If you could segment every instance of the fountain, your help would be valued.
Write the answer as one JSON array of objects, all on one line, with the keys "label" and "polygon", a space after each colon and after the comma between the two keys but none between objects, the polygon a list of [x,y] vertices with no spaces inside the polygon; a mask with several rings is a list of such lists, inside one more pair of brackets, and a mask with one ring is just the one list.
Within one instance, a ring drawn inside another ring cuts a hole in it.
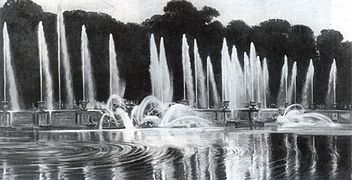
[{"label": "fountain", "polygon": [[[305,83],[303,89],[302,105],[305,107],[312,106],[314,106],[314,92],[313,85],[314,79],[313,81],[314,75],[314,68],[313,61],[311,58],[308,69],[306,76]],[[313,108],[315,107],[310,107]]]},{"label": "fountain", "polygon": [[336,79],[337,73],[336,60],[334,59],[332,64],[331,67],[330,73],[329,75],[329,79],[328,90],[326,98],[326,104],[329,105],[334,105],[332,106],[336,108]]},{"label": "fountain", "polygon": [[192,106],[193,106],[194,102],[194,92],[193,81],[191,65],[189,53],[189,47],[187,41],[185,33],[182,38],[182,57],[183,75],[183,87],[184,95],[183,99],[186,100],[188,100],[188,104]]},{"label": "fountain", "polygon": [[230,55],[229,55],[227,43],[226,38],[224,38],[223,41],[222,49],[221,53],[222,57],[221,61],[222,79],[222,101],[224,101],[228,100],[228,94],[230,89],[228,83],[228,78],[230,70],[229,71],[230,61]]},{"label": "fountain", "polygon": [[165,52],[164,41],[162,37],[160,40],[160,51],[158,56],[158,54],[155,42],[154,35],[152,34],[150,38],[150,67],[149,69],[152,86],[152,92],[153,96],[160,98],[162,102],[171,102],[173,98],[172,78],[171,80]]},{"label": "fountain", "polygon": [[[3,49],[4,77],[4,102],[7,102],[7,90],[9,93],[9,99],[10,109],[14,111],[19,111],[20,109],[19,99],[17,87],[16,83],[16,79],[13,66],[12,63],[11,51],[9,34],[8,33],[7,24],[5,21],[3,28]],[[8,89],[7,87],[8,84]]]},{"label": "fountain", "polygon": [[133,121],[140,127],[210,127],[213,123],[210,121],[205,119],[200,112],[194,111],[191,107],[181,104],[174,104],[162,103],[158,98],[151,96],[147,96],[149,97],[144,98],[140,105],[136,108],[130,116],[134,118]]},{"label": "fountain", "polygon": [[[93,70],[91,64],[90,51],[89,51],[87,34],[86,31],[85,25],[82,26],[81,37],[81,49],[82,73],[82,102],[85,103],[84,101],[88,101],[91,105],[95,103],[95,87],[93,77]],[[86,92],[87,90],[87,93],[88,99],[86,99]],[[87,85],[87,89],[86,90],[86,85]]]},{"label": "fountain", "polygon": [[121,97],[125,96],[124,95],[125,87],[125,82],[121,80],[119,76],[119,72],[116,59],[118,59],[117,58],[113,36],[114,35],[110,34],[109,39],[109,54],[110,76],[110,96],[114,95],[112,94],[117,94]]},{"label": "fountain", "polygon": [[277,100],[277,104],[279,107],[283,107],[287,104],[288,104],[290,100],[289,101],[288,90],[288,60],[286,54],[284,58],[284,63],[281,70],[281,78],[279,91]]},{"label": "fountain", "polygon": [[[207,62],[207,108],[210,108],[211,102],[212,100],[213,104],[214,105],[215,105],[220,102],[220,98],[219,97],[217,87],[215,80],[215,79],[213,71],[213,66],[209,56],[208,55]],[[211,92],[211,97],[210,95]]]},{"label": "fountain", "polygon": [[123,124],[123,126],[127,129],[133,129],[134,127],[132,121],[128,115],[126,111],[126,105],[124,99],[122,98],[117,94],[112,94],[109,98],[106,104],[101,104],[104,113],[100,119],[98,127],[99,129],[103,129],[105,127],[112,128],[117,128],[121,127],[119,119],[120,120],[121,120]]},{"label": "fountain", "polygon": [[57,18],[57,23],[58,45],[57,53],[58,57],[58,80],[59,90],[58,88],[59,94],[59,109],[61,109],[61,100],[62,102],[61,93],[61,61],[63,65],[64,74],[65,82],[64,80],[65,86],[66,102],[66,108],[68,109],[72,109],[73,107],[73,102],[74,98],[73,91],[72,78],[71,71],[71,67],[69,59],[68,51],[67,47],[66,34],[64,20],[63,15],[63,11],[61,6],[61,2],[60,2],[58,7]]},{"label": "fountain", "polygon": [[283,127],[332,127],[336,127],[337,125],[328,117],[322,114],[315,112],[305,112],[305,110],[303,106],[299,104],[295,104],[288,106],[285,110],[283,115],[278,117],[276,122],[280,124]]},{"label": "fountain", "polygon": [[292,104],[292,100],[294,104],[296,104],[297,98],[297,78],[296,80],[297,76],[297,64],[298,63],[294,62],[292,69],[291,75],[289,88],[288,89],[288,103],[291,104]]},{"label": "fountain", "polygon": [[43,85],[43,72],[44,70],[45,86],[45,106],[48,110],[52,110],[54,109],[53,90],[53,84],[51,75],[50,71],[50,67],[48,54],[47,45],[44,33],[43,28],[42,22],[40,20],[38,27],[38,43],[39,51],[40,71],[40,101],[43,101],[43,90],[44,92]]},{"label": "fountain", "polygon": [[267,106],[267,100],[269,85],[269,75],[267,63],[267,59],[265,58],[264,58],[262,66],[263,72],[262,71],[263,77],[263,99],[262,103],[263,101],[263,106],[261,107],[266,108]]},{"label": "fountain", "polygon": [[194,41],[194,55],[195,73],[195,81],[196,99],[196,107],[199,108],[206,108],[207,101],[206,98],[206,85],[205,87],[206,77],[204,71],[203,64],[198,51],[198,48],[196,38]]}]

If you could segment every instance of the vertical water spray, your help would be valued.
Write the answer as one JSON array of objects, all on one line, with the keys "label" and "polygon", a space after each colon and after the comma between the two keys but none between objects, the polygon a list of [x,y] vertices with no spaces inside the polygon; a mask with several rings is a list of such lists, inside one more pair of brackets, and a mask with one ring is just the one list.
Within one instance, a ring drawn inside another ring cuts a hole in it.
[{"label": "vertical water spray", "polygon": [[[40,96],[40,101],[43,101],[43,90],[44,92],[43,85],[43,76],[45,79],[45,102],[46,108],[51,111],[54,107],[53,96],[53,84],[51,75],[50,70],[50,66],[48,54],[47,45],[45,37],[43,28],[42,21],[39,22],[38,31],[38,43],[39,51],[40,71]],[[44,72],[44,77],[43,74],[43,70]]]},{"label": "vertical water spray", "polygon": [[294,62],[292,69],[290,81],[288,92],[288,103],[292,104],[293,103],[295,104],[296,103],[297,89],[296,89],[297,87],[296,83],[297,75],[297,64],[298,63]]},{"label": "vertical water spray", "polygon": [[194,92],[192,72],[190,59],[189,52],[189,47],[187,41],[186,36],[184,33],[182,40],[182,57],[183,71],[184,95],[184,99],[187,99],[190,105],[193,106],[194,100]]},{"label": "vertical water spray", "polygon": [[152,95],[156,97],[158,97],[159,93],[160,81],[158,81],[158,77],[160,77],[158,74],[159,69],[159,65],[158,54],[156,45],[154,36],[155,35],[151,34],[150,41],[150,65],[149,69],[151,82],[152,86]]},{"label": "vertical water spray", "polygon": [[256,60],[256,78],[257,84],[256,82],[257,88],[256,86],[257,97],[257,101],[258,103],[262,103],[262,95],[261,91],[263,90],[262,85],[263,80],[261,79],[263,78],[262,73],[262,69],[259,55]]},{"label": "vertical water spray", "polygon": [[[231,75],[229,79],[230,79],[231,88],[230,95],[230,108],[233,109],[238,108],[240,104],[244,103],[244,97],[243,97],[245,93],[245,88],[242,87],[237,84],[241,82],[244,78],[246,82],[246,79],[242,70],[238,57],[237,50],[235,46],[232,47],[231,60]],[[246,83],[245,81],[245,86],[243,87],[246,87]]]},{"label": "vertical water spray", "polygon": [[221,50],[222,58],[221,62],[222,78],[222,100],[228,100],[228,72],[229,72],[228,68],[230,60],[230,55],[229,55],[227,43],[226,38],[223,39],[222,52]]},{"label": "vertical water spray", "polygon": [[209,84],[210,78],[210,62],[211,64],[210,59],[208,55],[207,59],[206,72],[206,81],[207,97],[207,108],[210,108],[210,84],[209,86],[210,82]]},{"label": "vertical water spray", "polygon": [[[9,98],[11,109],[15,111],[19,111],[20,109],[19,100],[16,82],[16,79],[12,64],[11,52],[9,35],[8,33],[7,24],[5,21],[3,28],[3,51],[4,71],[4,101],[8,100],[7,99],[7,90],[8,90],[9,94]],[[7,89],[7,85],[8,85],[8,89]]]},{"label": "vertical water spray", "polygon": [[[81,50],[82,70],[82,79],[83,87],[82,85],[83,96],[83,100],[88,100],[85,98],[88,98],[89,103],[95,103],[95,87],[93,77],[93,73],[91,63],[90,53],[88,45],[88,40],[85,25],[82,26],[81,37]],[[87,84],[87,88],[86,86]],[[87,89],[87,93],[86,91]]]},{"label": "vertical water spray", "polygon": [[203,64],[198,51],[197,41],[195,39],[194,42],[194,47],[195,65],[196,69],[195,73],[196,79],[195,77],[196,85],[196,89],[197,95],[196,100],[198,101],[197,106],[197,107],[204,108],[206,107],[206,101],[207,103],[206,96],[206,92],[205,79],[206,79],[204,71]]},{"label": "vertical water spray", "polygon": [[71,71],[71,67],[69,59],[66,37],[64,20],[63,15],[63,11],[61,7],[61,1],[59,4],[57,16],[57,23],[58,43],[58,67],[59,73],[58,71],[59,91],[59,108],[61,108],[61,100],[62,102],[61,95],[61,64],[62,62],[64,72],[65,84],[66,104],[66,108],[70,109],[73,108],[73,102],[74,98],[73,91],[72,78]]},{"label": "vertical water spray", "polygon": [[168,66],[167,61],[164,44],[164,40],[165,39],[161,38],[160,43],[160,50],[159,59],[161,74],[159,74],[159,76],[161,75],[162,80],[161,78],[162,85],[160,86],[161,90],[161,98],[162,102],[171,102],[173,98],[173,89],[171,84],[172,79],[171,79]]},{"label": "vertical water spray", "polygon": [[251,84],[249,76],[250,76],[249,62],[249,58],[247,54],[245,52],[244,55],[244,82],[245,86],[244,88],[245,94],[244,92],[245,101],[246,103],[251,100],[250,97]]},{"label": "vertical water spray", "polygon": [[264,58],[262,67],[263,70],[262,74],[263,72],[263,107],[266,108],[267,106],[267,97],[269,93],[268,90],[269,92],[269,75],[267,63],[267,59],[265,58]]},{"label": "vertical water spray", "polygon": [[281,75],[280,86],[277,101],[277,105],[280,107],[284,107],[282,106],[286,105],[284,104],[289,102],[288,99],[288,87],[287,89],[288,83],[287,84],[288,78],[288,60],[286,54],[284,58],[284,63],[281,70]]},{"label": "vertical water spray", "polygon": [[124,95],[125,87],[125,83],[121,80],[119,76],[119,72],[117,64],[117,57],[116,52],[114,39],[112,34],[110,34],[109,37],[109,61],[110,79],[110,85],[109,83],[110,89],[110,96],[114,95],[112,94],[117,94],[121,97],[125,96]]},{"label": "vertical water spray", "polygon": [[254,100],[255,89],[254,84],[255,86],[255,78],[254,80],[255,74],[256,73],[255,70],[256,70],[255,68],[256,60],[257,62],[256,50],[253,42],[251,42],[250,47],[250,59],[249,63],[250,71],[250,101],[254,101],[255,99]]},{"label": "vertical water spray", "polygon": [[211,99],[214,105],[218,103],[219,103],[220,100],[219,95],[217,90],[217,86],[215,80],[214,74],[213,71],[213,66],[210,57],[208,56],[207,60],[208,78],[210,79],[207,79],[208,83],[209,95],[208,101],[210,107],[210,101]]},{"label": "vertical water spray", "polygon": [[329,75],[329,79],[328,90],[326,98],[326,104],[328,105],[332,105],[336,104],[336,79],[337,73],[336,60],[334,59],[332,64],[331,67]]},{"label": "vertical water spray", "polygon": [[311,58],[308,69],[306,76],[305,83],[303,89],[302,105],[305,107],[308,107],[310,103],[314,103],[314,91],[313,87],[314,79],[314,68],[313,61]]}]

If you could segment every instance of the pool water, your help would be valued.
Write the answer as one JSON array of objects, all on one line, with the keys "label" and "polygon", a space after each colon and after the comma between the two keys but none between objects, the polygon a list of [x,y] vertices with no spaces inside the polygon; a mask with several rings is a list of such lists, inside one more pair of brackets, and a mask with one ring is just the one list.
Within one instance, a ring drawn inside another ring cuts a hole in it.
[{"label": "pool water", "polygon": [[352,129],[348,127],[319,129],[306,128],[266,129],[256,130],[236,129],[230,128],[205,128],[171,129],[162,128],[144,129],[97,131],[20,131],[0,130],[0,169],[1,179],[159,179],[229,179],[233,180],[240,179],[351,179],[352,169]]}]

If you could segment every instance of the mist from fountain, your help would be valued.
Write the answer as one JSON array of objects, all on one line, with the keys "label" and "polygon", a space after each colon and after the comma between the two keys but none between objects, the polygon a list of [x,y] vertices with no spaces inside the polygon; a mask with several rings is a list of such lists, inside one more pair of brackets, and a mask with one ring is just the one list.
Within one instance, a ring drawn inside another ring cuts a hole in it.
[{"label": "mist from fountain", "polygon": [[297,98],[297,64],[295,61],[292,67],[292,70],[291,75],[290,82],[288,90],[288,103],[291,104],[296,104]]},{"label": "mist from fountain", "polygon": [[289,103],[288,88],[288,59],[286,55],[284,57],[284,63],[281,70],[281,75],[280,86],[277,101],[277,105],[280,107],[284,107],[285,105],[285,103]]},{"label": "mist from fountain", "polygon": [[58,45],[58,49],[57,53],[58,57],[58,66],[59,74],[58,72],[59,82],[59,101],[61,101],[61,71],[61,62],[62,62],[64,73],[65,82],[66,102],[66,108],[71,109],[73,108],[73,99],[74,101],[73,87],[71,69],[68,52],[67,46],[66,33],[64,21],[63,12],[61,5],[61,1],[58,6],[57,21]]},{"label": "mist from fountain", "polygon": [[[7,101],[7,90],[9,94],[10,108],[10,109],[14,111],[19,111],[20,109],[20,103],[19,105],[20,100],[18,94],[17,86],[16,83],[16,79],[13,66],[12,63],[11,48],[11,44],[9,36],[6,22],[4,22],[3,29],[3,52],[4,72],[4,101]],[[7,87],[8,84],[8,89]]]},{"label": "mist from fountain", "polygon": [[331,69],[329,75],[329,79],[328,90],[326,98],[326,101],[325,101],[327,105],[331,105],[336,104],[336,86],[337,70],[336,61],[334,58],[332,65],[331,64]]},{"label": "mist from fountain", "polygon": [[240,108],[239,107],[244,103],[245,97],[244,99],[245,92],[245,88],[242,87],[244,86],[238,86],[238,83],[243,82],[244,75],[238,58],[237,50],[235,46],[233,46],[232,49],[231,58],[231,62],[229,67],[230,71],[229,76],[229,84],[230,88],[229,99],[229,105],[230,109]]},{"label": "mist from fountain", "polygon": [[189,105],[193,106],[194,102],[194,91],[193,80],[192,71],[189,53],[189,47],[187,41],[185,33],[182,38],[182,57],[183,75],[183,85],[184,97],[182,97],[186,100],[188,100]]},{"label": "mist from fountain", "polygon": [[[96,102],[95,99],[95,86],[93,76],[93,71],[91,63],[90,51],[89,50],[87,34],[85,25],[82,25],[81,38],[81,50],[82,70],[82,79],[83,87],[82,85],[83,91],[83,100],[88,100],[90,104],[94,104]],[[87,84],[87,89],[86,87]],[[87,90],[87,95],[86,93]]]},{"label": "mist from fountain", "polygon": [[[208,108],[212,106],[210,105],[216,105],[220,102],[220,98],[218,92],[213,71],[213,66],[209,56],[208,55],[207,62],[207,95],[208,93],[207,100],[207,106]],[[210,103],[213,102],[213,104]]]},{"label": "mist from fountain", "polygon": [[256,50],[253,42],[251,42],[250,47],[250,55],[249,59],[250,73],[250,100],[254,102],[255,100],[255,91],[256,91],[255,87],[256,81],[255,77],[257,77],[256,74],[256,61],[258,61],[256,53]]},{"label": "mist from fountain", "polygon": [[[40,71],[40,82],[41,86],[40,87],[41,95],[40,100],[43,101],[43,92],[44,90],[42,85],[43,81],[43,77],[44,77],[45,83],[45,99],[44,97],[46,109],[51,110],[55,109],[54,108],[53,91],[53,82],[52,77],[50,71],[50,66],[48,52],[47,45],[44,33],[42,21],[40,21],[38,27],[38,43],[39,51]],[[44,71],[44,74],[41,72]]]},{"label": "mist from fountain", "polygon": [[117,57],[116,52],[114,39],[112,34],[110,34],[109,37],[109,60],[110,78],[110,96],[114,95],[112,94],[117,94],[121,97],[125,96],[124,95],[125,89],[125,82],[121,79],[120,79],[118,66],[117,65]]},{"label": "mist from fountain", "polygon": [[313,61],[311,58],[308,69],[306,76],[305,83],[303,89],[302,101],[302,105],[305,107],[308,107],[310,103],[314,103],[314,85],[313,87],[314,79],[314,68]]}]

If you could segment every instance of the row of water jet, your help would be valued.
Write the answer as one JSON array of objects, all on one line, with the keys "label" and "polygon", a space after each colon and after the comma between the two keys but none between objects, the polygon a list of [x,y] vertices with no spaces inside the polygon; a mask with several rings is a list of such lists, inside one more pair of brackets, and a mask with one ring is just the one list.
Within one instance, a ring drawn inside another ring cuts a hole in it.
[{"label": "row of water jet", "polygon": [[82,93],[83,91],[82,97],[84,101],[88,100],[90,104],[95,103],[95,86],[93,78],[93,69],[92,69],[90,53],[88,45],[88,40],[85,25],[82,26],[81,37],[81,53],[82,69],[81,67],[82,75]]},{"label": "row of water jet", "polygon": [[[45,105],[48,110],[52,110],[54,109],[53,90],[53,84],[51,75],[50,70],[50,66],[48,54],[47,44],[45,38],[42,22],[40,20],[38,28],[38,43],[39,51],[40,71],[40,101],[46,100],[45,101]],[[43,84],[43,79],[45,82],[45,98],[43,94],[44,89]],[[43,73],[44,70],[44,75]]]},{"label": "row of water jet", "polygon": [[314,93],[313,89],[314,77],[314,68],[313,61],[311,58],[308,69],[306,76],[305,83],[303,89],[302,101],[302,105],[305,107],[307,107],[315,101],[313,101]]},{"label": "row of water jet", "polygon": [[73,102],[74,98],[73,91],[73,87],[71,71],[71,67],[69,59],[65,29],[65,27],[63,15],[63,11],[61,7],[61,3],[59,3],[57,15],[57,23],[58,45],[57,53],[58,57],[58,73],[59,95],[59,108],[61,108],[61,64],[62,62],[64,73],[65,87],[66,97],[66,101],[65,103],[67,108],[69,109],[73,108]]},{"label": "row of water jet", "polygon": [[20,109],[19,99],[17,87],[16,83],[16,79],[14,71],[12,64],[11,50],[10,45],[10,41],[7,27],[7,23],[5,22],[3,26],[3,61],[4,67],[3,65],[4,77],[4,93],[4,101],[8,101],[7,96],[7,92],[9,93],[10,109],[14,111],[19,111]]},{"label": "row of water jet", "polygon": [[173,94],[172,79],[170,76],[169,68],[168,67],[167,60],[165,52],[164,41],[162,37],[160,40],[160,50],[158,55],[157,47],[155,41],[154,35],[152,34],[150,38],[150,67],[149,69],[152,87],[152,95],[158,98],[163,102],[171,102],[172,100]]},{"label": "row of water jet", "polygon": [[183,75],[183,89],[184,91],[183,95],[183,99],[188,100],[189,105],[193,106],[194,102],[194,92],[193,81],[191,65],[189,53],[189,47],[187,41],[185,33],[182,38],[182,57]]},{"label": "row of water jet", "polygon": [[[251,43],[250,50],[250,56],[247,56],[244,52],[244,64],[242,70],[238,57],[237,50],[235,46],[232,47],[231,57],[230,58],[226,42],[225,38],[223,42],[222,53],[222,84],[222,100],[230,100],[230,109],[241,108],[244,103],[248,103],[250,101],[262,103],[264,108],[266,107],[266,101],[268,93],[268,84],[269,80],[268,75],[268,69],[265,58],[261,64],[260,58],[256,56],[256,51],[253,43]],[[240,83],[244,83],[244,86],[239,86]]]},{"label": "row of water jet", "polygon": [[125,83],[121,78],[120,80],[119,70],[117,64],[117,57],[115,48],[115,44],[112,33],[111,35],[110,33],[109,40],[109,60],[110,78],[110,96],[114,95],[112,94],[117,94],[121,97],[125,96],[124,95],[125,89]]},{"label": "row of water jet", "polygon": [[330,72],[329,77],[328,92],[326,98],[326,104],[331,104],[329,105],[336,104],[336,84],[337,70],[335,58],[332,63]]}]

